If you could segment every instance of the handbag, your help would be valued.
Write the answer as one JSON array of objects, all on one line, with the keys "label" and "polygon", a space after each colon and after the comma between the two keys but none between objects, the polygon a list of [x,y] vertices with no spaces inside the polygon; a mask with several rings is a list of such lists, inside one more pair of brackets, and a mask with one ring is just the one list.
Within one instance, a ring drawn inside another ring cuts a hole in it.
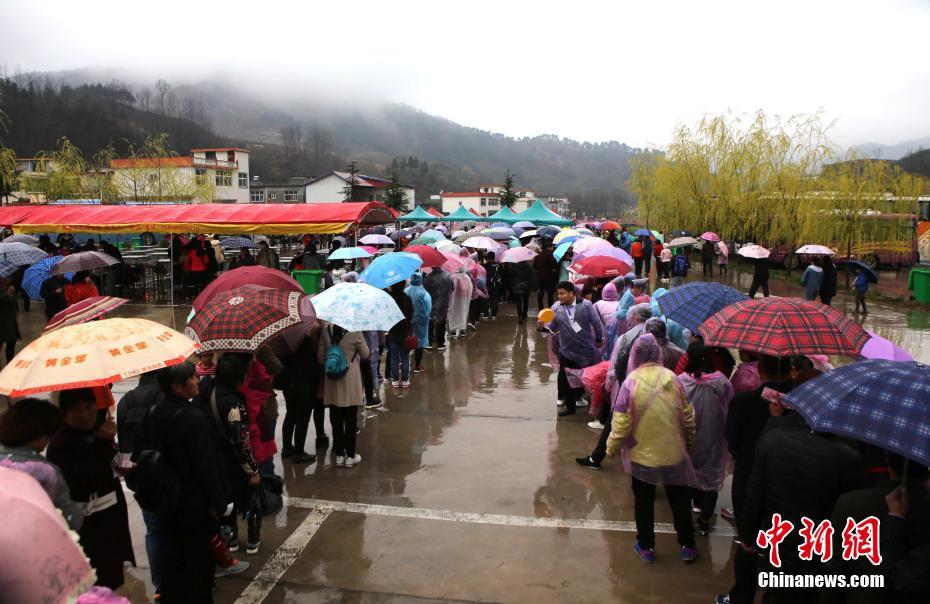
[{"label": "handbag", "polygon": [[265,516],[275,514],[283,508],[283,491],[284,481],[282,477],[275,475],[262,475],[260,484],[251,489],[251,508]]},{"label": "handbag", "polygon": [[418,339],[416,335],[411,334],[406,336],[404,340],[404,345],[406,350],[411,351],[418,349]]}]

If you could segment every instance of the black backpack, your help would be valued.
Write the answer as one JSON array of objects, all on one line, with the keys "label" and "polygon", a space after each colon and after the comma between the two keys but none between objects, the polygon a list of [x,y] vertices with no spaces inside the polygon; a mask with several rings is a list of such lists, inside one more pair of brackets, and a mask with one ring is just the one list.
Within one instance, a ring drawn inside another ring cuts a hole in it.
[{"label": "black backpack", "polygon": [[[132,458],[136,466],[132,472],[135,485],[134,496],[142,509],[149,512],[168,513],[175,511],[180,503],[180,483],[177,472],[165,455],[164,450],[171,439],[163,439],[161,435],[154,434],[152,428],[152,415],[162,403],[157,403],[148,409],[141,425],[142,433],[137,436],[136,446]],[[169,424],[174,425],[182,409],[175,409],[172,413]]]}]

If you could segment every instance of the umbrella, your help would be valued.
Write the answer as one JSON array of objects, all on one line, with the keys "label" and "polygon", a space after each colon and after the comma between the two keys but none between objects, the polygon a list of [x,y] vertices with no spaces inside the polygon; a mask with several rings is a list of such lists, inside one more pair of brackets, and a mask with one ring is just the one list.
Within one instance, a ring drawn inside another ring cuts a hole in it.
[{"label": "umbrella", "polygon": [[614,221],[607,221],[600,224],[600,231],[615,231],[620,229],[621,225]]},{"label": "umbrella", "polygon": [[16,552],[16,556],[6,556],[0,575],[4,602],[58,602],[71,601],[90,587],[95,579],[95,574],[76,537],[69,529],[60,511],[55,507],[45,489],[33,476],[12,465],[12,467],[0,467],[0,514],[15,521],[4,522],[4,528],[0,535],[0,551]]},{"label": "umbrella", "polygon": [[515,231],[509,227],[494,227],[485,232],[487,236],[495,240],[507,240],[516,235]]},{"label": "umbrella", "polygon": [[648,229],[643,228],[636,230],[633,234],[634,236],[641,237],[652,237],[652,232]]},{"label": "umbrella", "polygon": [[226,272],[206,286],[203,290],[194,300],[192,304],[193,309],[198,312],[218,294],[247,285],[259,285],[273,289],[303,293],[303,287],[289,275],[279,270],[258,266],[247,266],[231,270]]},{"label": "umbrella", "polygon": [[680,229],[678,230],[674,230],[669,233],[668,236],[673,238],[678,237],[692,237],[693,235],[691,231],[685,230]]},{"label": "umbrella", "polygon": [[865,331],[871,337],[861,351],[860,355],[867,359],[879,359],[895,361],[912,361],[915,359],[907,351],[897,346],[890,341],[869,330]]},{"label": "umbrella", "polygon": [[587,252],[602,249],[616,249],[612,244],[605,240],[597,237],[586,237],[574,241],[572,245],[573,251],[577,254],[583,254]]},{"label": "umbrella", "polygon": [[882,360],[867,360],[850,364],[830,371],[798,386],[784,397],[785,404],[796,410],[814,430],[851,437],[897,453],[924,466],[930,466],[930,367],[916,362],[901,362]]},{"label": "umbrella", "polygon": [[30,245],[36,245],[39,243],[39,239],[30,235],[24,234],[17,234],[6,238],[1,243],[24,243]]},{"label": "umbrella", "polygon": [[352,260],[362,258],[370,258],[374,254],[361,247],[340,247],[328,256],[328,260]]},{"label": "umbrella", "polygon": [[44,333],[67,326],[85,323],[105,314],[128,302],[128,299],[108,296],[94,296],[71,305],[53,316],[42,331]]},{"label": "umbrella", "polygon": [[517,263],[531,260],[537,256],[537,253],[525,247],[517,247],[506,251],[503,255],[502,262],[507,263]]},{"label": "umbrella", "polygon": [[538,231],[534,230],[525,230],[517,236],[521,239],[534,237],[538,235]]},{"label": "umbrella", "polygon": [[737,252],[738,255],[752,259],[762,259],[770,257],[770,251],[759,245],[752,244],[741,247]]},{"label": "umbrella", "polygon": [[514,224],[513,227],[516,228],[535,229],[536,227],[533,222],[527,221],[519,221]]},{"label": "umbrella", "polygon": [[699,330],[707,345],[747,350],[773,356],[819,354],[858,355],[870,337],[862,328],[843,313],[821,303],[791,298],[771,298],[751,299],[732,304],[707,319]]},{"label": "umbrella", "polygon": [[339,235],[341,236],[336,236],[332,237],[332,242],[334,243],[339,242],[340,246],[345,246],[347,243],[347,239],[343,236]]},{"label": "umbrella", "polygon": [[409,234],[408,231],[402,229],[398,229],[393,231],[390,235],[388,235],[391,240],[395,242],[402,237],[406,237]]},{"label": "umbrella", "polygon": [[832,256],[836,254],[831,248],[821,245],[804,245],[795,252],[796,254],[811,255],[817,255]]},{"label": "umbrella", "polygon": [[340,283],[315,296],[312,301],[318,318],[340,326],[349,331],[387,331],[405,317],[389,294],[366,283]]},{"label": "umbrella", "polygon": [[422,267],[433,267],[440,266],[445,263],[446,260],[444,256],[435,248],[423,245],[418,245],[414,246],[408,246],[403,252],[412,253],[417,255],[423,260]]},{"label": "umbrella", "polygon": [[651,232],[654,238],[661,243],[665,244],[665,237],[659,231],[653,230]]},{"label": "umbrella", "polygon": [[239,287],[218,294],[199,310],[187,326],[184,333],[200,344],[202,350],[214,351],[254,352],[269,340],[287,328],[301,322],[300,303],[305,294],[291,291]]},{"label": "umbrella", "polygon": [[197,348],[197,344],[187,337],[161,324],[143,319],[110,318],[61,328],[43,334],[24,348],[0,373],[0,393],[12,397],[21,397],[36,393],[105,385],[167,366],[184,362]]},{"label": "umbrella", "polygon": [[360,275],[367,284],[379,288],[386,288],[393,284],[405,281],[419,269],[424,262],[416,253],[396,252],[377,257]]},{"label": "umbrella", "polygon": [[452,233],[449,239],[456,239],[462,236],[466,235],[466,231],[462,230],[456,230],[456,231]]},{"label": "umbrella", "polygon": [[247,238],[235,236],[226,238],[220,241],[222,246],[227,249],[236,249],[243,248],[255,249],[258,247],[256,243]]},{"label": "umbrella", "polygon": [[580,234],[578,235],[584,235],[592,237],[594,236],[594,232],[591,230],[587,228],[577,228],[577,226],[575,230]]},{"label": "umbrella", "polygon": [[633,267],[634,262],[631,256],[626,252],[619,248],[609,247],[611,248],[596,248],[592,250],[578,253],[577,251],[573,257],[577,260],[597,256],[610,257],[621,261]]},{"label": "umbrella", "polygon": [[[23,279],[22,286],[32,300],[42,301],[41,287],[44,282],[52,276],[51,269],[64,256],[52,256],[43,259],[26,269]],[[70,281],[73,277],[73,273],[67,273],[63,276]]]},{"label": "umbrella", "polygon": [[[278,356],[283,358],[296,352],[309,330],[316,321],[316,314],[310,296],[303,296],[300,301],[298,311],[300,315],[301,321],[281,331],[266,343]],[[272,288],[258,285],[244,285],[242,289],[251,291],[272,290]],[[186,322],[190,323],[196,313],[192,310]]]},{"label": "umbrella", "polygon": [[574,240],[571,241],[563,242],[556,247],[553,253],[553,255],[557,261],[561,261],[563,257],[570,249]]},{"label": "umbrella", "polygon": [[705,232],[699,237],[702,239],[714,243],[718,242],[721,240],[720,236],[715,233],[711,232]]},{"label": "umbrella", "polygon": [[490,251],[493,251],[497,249],[497,243],[493,240],[487,237],[470,237],[462,242],[462,247],[477,249],[482,249]]},{"label": "umbrella", "polygon": [[863,272],[866,276],[868,282],[874,284],[878,283],[879,278],[877,273],[871,268],[863,262],[859,260],[850,259],[845,262],[847,272],[852,272],[857,269]]},{"label": "umbrella", "polygon": [[508,248],[512,248],[521,247],[521,242],[517,239],[513,239],[506,243]]},{"label": "umbrella", "polygon": [[539,237],[551,239],[555,238],[561,231],[559,228],[549,225],[538,228],[537,234]]},{"label": "umbrella", "polygon": [[383,234],[370,234],[363,237],[359,240],[360,243],[368,245],[389,245],[394,246],[394,241],[390,238]]},{"label": "umbrella", "polygon": [[573,229],[566,229],[559,232],[553,239],[553,243],[557,245],[567,241],[575,241],[581,237],[577,230]]},{"label": "umbrella", "polygon": [[20,266],[9,262],[4,260],[0,260],[0,278],[10,276],[21,268]]},{"label": "umbrella", "polygon": [[51,272],[53,274],[71,273],[81,271],[89,271],[117,264],[119,264],[119,260],[107,254],[96,251],[85,251],[71,254],[63,258],[52,267]]},{"label": "umbrella", "polygon": [[369,256],[373,256],[379,253],[379,249],[372,246],[362,245],[364,246],[359,246],[359,249],[363,250],[369,254]]},{"label": "umbrella", "polygon": [[409,242],[409,245],[430,245],[438,243],[436,239],[422,237],[418,237]]},{"label": "umbrella", "polygon": [[435,229],[430,229],[421,234],[420,238],[426,238],[431,239],[435,241],[443,240],[447,238],[445,234]]},{"label": "umbrella", "polygon": [[461,251],[461,246],[457,245],[454,241],[445,240],[443,241],[437,242],[434,244],[437,250],[444,252],[450,252],[457,255]]},{"label": "umbrella", "polygon": [[461,256],[457,253],[454,253],[443,251],[442,254],[446,260],[442,266],[443,269],[451,273],[455,272],[460,268],[465,267],[467,258]]},{"label": "umbrella", "polygon": [[48,257],[48,255],[45,251],[22,242],[9,242],[9,238],[0,243],[0,261],[19,266],[26,265],[30,265]]},{"label": "umbrella", "polygon": [[658,303],[663,314],[683,325],[692,332],[697,330],[706,319],[726,307],[737,302],[748,299],[747,295],[731,287],[714,282],[693,282],[674,288],[662,295]]},{"label": "umbrella", "polygon": [[469,229],[478,226],[477,222],[473,220],[468,220],[461,223],[461,227],[464,229]]},{"label": "umbrella", "polygon": [[632,268],[627,263],[608,256],[592,256],[587,258],[577,261],[570,265],[570,270],[583,275],[598,277],[613,277],[626,274]]},{"label": "umbrella", "polygon": [[386,234],[386,230],[385,226],[381,225],[375,225],[377,226],[370,227],[368,231],[369,234],[377,234],[384,235]]},{"label": "umbrella", "polygon": [[672,248],[677,247],[682,247],[694,245],[698,245],[699,241],[691,237],[679,237],[670,241],[667,245]]},{"label": "umbrella", "polygon": [[435,227],[435,230],[444,234],[448,234],[448,228],[444,225],[439,225]]}]

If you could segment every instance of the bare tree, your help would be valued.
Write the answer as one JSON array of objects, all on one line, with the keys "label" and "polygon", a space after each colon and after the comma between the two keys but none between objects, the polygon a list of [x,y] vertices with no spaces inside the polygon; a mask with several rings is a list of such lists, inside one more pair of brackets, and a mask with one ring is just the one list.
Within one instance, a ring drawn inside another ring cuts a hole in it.
[{"label": "bare tree", "polygon": [[158,106],[159,113],[166,116],[167,102],[167,96],[171,86],[168,82],[162,79],[158,79],[155,84],[155,88],[157,92]]},{"label": "bare tree", "polygon": [[151,89],[146,86],[144,86],[139,89],[137,96],[138,105],[140,109],[146,112],[150,111],[152,102],[152,93]]},{"label": "bare tree", "polygon": [[192,122],[196,123],[197,119],[197,102],[192,96],[185,96],[181,103],[181,117]]},{"label": "bare tree", "polygon": [[180,106],[177,94],[172,90],[167,93],[167,99],[165,103],[165,110],[164,115],[171,117],[180,117]]},{"label": "bare tree", "polygon": [[289,175],[293,176],[297,174],[299,162],[303,155],[303,134],[301,128],[296,125],[292,125],[281,128],[280,134],[284,148],[285,158],[285,166]]}]

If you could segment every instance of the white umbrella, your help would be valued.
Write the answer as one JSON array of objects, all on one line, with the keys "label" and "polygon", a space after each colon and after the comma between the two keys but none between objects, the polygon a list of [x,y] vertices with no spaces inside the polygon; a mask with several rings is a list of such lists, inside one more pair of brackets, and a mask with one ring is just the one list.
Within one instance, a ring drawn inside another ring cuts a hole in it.
[{"label": "white umbrella", "polygon": [[742,247],[737,251],[738,255],[748,258],[755,259],[759,259],[768,258],[770,255],[770,251],[760,245],[750,244]]},{"label": "white umbrella", "polygon": [[831,248],[821,245],[804,245],[795,252],[796,254],[832,256],[836,253]]},{"label": "white umbrella", "polygon": [[39,243],[39,239],[30,235],[24,234],[16,234],[8,237],[2,241],[5,243],[24,243],[30,245],[36,245]]},{"label": "white umbrella", "polygon": [[340,283],[313,297],[312,302],[318,318],[340,326],[349,331],[387,331],[405,317],[391,296],[386,292],[365,283]]},{"label": "white umbrella", "polygon": [[389,237],[385,235],[379,234],[370,234],[363,237],[359,240],[361,244],[370,245],[388,245],[393,246],[395,242]]},{"label": "white umbrella", "polygon": [[482,237],[471,237],[465,240],[461,245],[463,247],[475,249],[483,249],[489,251],[494,251],[498,249],[498,244],[493,240],[487,237]]},{"label": "white umbrella", "polygon": [[683,247],[692,245],[696,245],[699,243],[698,240],[692,237],[681,237],[674,239],[667,244],[665,244],[669,247]]},{"label": "white umbrella", "polygon": [[438,250],[445,252],[449,252],[457,255],[461,251],[461,246],[449,240],[443,240],[433,244],[436,248]]}]

